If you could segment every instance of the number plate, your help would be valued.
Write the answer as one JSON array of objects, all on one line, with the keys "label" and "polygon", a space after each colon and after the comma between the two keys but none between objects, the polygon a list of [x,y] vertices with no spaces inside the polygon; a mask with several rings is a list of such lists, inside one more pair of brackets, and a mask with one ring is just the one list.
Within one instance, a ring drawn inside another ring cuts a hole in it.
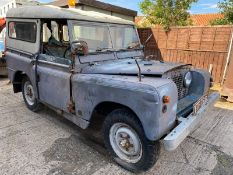
[{"label": "number plate", "polygon": [[197,113],[203,105],[205,105],[208,101],[208,94],[207,94],[203,96],[194,104],[193,109],[193,113],[196,114],[197,114]]}]

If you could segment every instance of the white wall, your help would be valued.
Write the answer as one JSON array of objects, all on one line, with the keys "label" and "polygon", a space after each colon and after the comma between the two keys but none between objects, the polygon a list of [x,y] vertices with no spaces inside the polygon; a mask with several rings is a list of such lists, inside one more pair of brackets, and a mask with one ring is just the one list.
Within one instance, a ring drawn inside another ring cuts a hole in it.
[{"label": "white wall", "polygon": [[[6,13],[7,13],[9,9],[17,7],[16,6],[16,1],[14,0],[7,0],[7,2],[6,0],[4,4],[4,2],[0,2],[0,18],[2,17],[6,17]],[[2,29],[4,30],[0,33],[0,39],[3,39],[5,36],[6,29]]]},{"label": "white wall", "polygon": [[81,8],[81,9],[85,11],[94,11],[105,14],[113,16],[119,17],[126,20],[134,21],[134,17],[126,15],[118,14],[120,13],[115,13],[105,10],[100,9],[98,8],[92,7],[85,5]]},{"label": "white wall", "polygon": [[16,1],[14,0],[10,0],[5,3],[3,4],[0,4],[0,17],[6,17],[6,14],[9,9],[17,7],[16,6]]}]

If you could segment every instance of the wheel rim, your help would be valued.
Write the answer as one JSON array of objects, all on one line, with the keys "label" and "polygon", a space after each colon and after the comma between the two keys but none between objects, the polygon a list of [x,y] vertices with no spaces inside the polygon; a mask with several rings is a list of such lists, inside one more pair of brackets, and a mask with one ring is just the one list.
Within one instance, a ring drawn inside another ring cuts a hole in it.
[{"label": "wheel rim", "polygon": [[28,80],[26,83],[25,81],[24,88],[24,92],[25,98],[27,102],[30,106],[34,105],[35,101],[35,97],[33,88],[30,82]]},{"label": "wheel rim", "polygon": [[142,155],[142,146],[141,141],[138,135],[135,131],[134,129],[127,125],[122,123],[115,123],[111,128],[109,133],[110,143],[114,151],[117,155],[120,158],[130,163],[136,163],[141,159]]}]

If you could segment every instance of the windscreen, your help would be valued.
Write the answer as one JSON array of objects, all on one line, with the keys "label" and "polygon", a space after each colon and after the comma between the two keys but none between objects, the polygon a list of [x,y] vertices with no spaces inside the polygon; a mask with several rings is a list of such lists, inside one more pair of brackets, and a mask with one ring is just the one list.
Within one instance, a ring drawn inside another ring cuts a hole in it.
[{"label": "windscreen", "polygon": [[118,25],[110,26],[101,24],[97,25],[83,24],[74,23],[73,26],[73,40],[78,41],[83,41],[87,42],[89,49],[89,53],[98,52],[109,50],[130,49],[140,47],[140,44],[138,36],[136,30],[134,26],[124,25]]},{"label": "windscreen", "polygon": [[101,49],[106,48],[112,48],[112,45],[108,28],[107,26],[98,26],[96,25],[92,26],[78,25],[74,25],[73,28],[73,32],[74,40],[87,42],[89,50],[89,52],[96,52]]},{"label": "windscreen", "polygon": [[112,38],[113,46],[116,49],[129,49],[135,46],[140,46],[139,43],[140,45],[139,41],[135,28],[131,26],[113,26],[115,27],[110,27],[110,33]]}]

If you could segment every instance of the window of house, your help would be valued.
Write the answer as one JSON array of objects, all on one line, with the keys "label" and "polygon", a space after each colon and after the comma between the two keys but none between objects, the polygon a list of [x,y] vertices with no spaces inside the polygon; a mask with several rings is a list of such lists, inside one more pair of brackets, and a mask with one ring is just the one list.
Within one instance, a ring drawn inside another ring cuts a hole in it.
[{"label": "window of house", "polygon": [[31,22],[19,22],[14,21],[10,22],[9,23],[9,27],[8,25],[9,30],[8,31],[9,37],[14,39],[19,40],[35,43],[36,41],[36,24]]}]

